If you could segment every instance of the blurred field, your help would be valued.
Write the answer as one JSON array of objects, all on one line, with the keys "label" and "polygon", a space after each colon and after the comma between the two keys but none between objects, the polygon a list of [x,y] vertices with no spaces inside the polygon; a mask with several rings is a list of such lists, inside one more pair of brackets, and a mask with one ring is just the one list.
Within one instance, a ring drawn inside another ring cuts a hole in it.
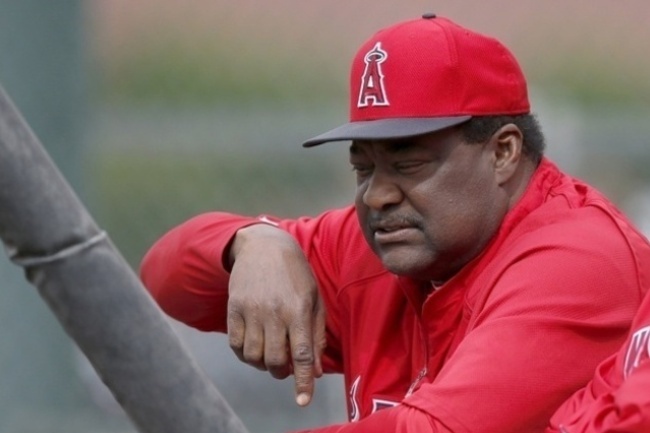
[{"label": "blurred field", "polygon": [[480,4],[468,0],[435,2],[427,1],[379,2],[370,0],[314,2],[283,0],[266,3],[247,0],[235,2],[217,1],[184,2],[173,0],[131,2],[123,0],[90,3],[88,10],[93,50],[100,64],[105,87],[114,96],[144,98],[166,95],[203,101],[207,98],[259,98],[303,97],[302,103],[317,103],[322,98],[336,100],[345,90],[348,62],[359,43],[376,30],[397,20],[416,17],[427,11],[432,11],[499,38],[509,46],[520,60],[532,84],[583,102],[647,103],[650,98],[650,85],[647,75],[650,65],[645,42],[650,40],[650,4],[643,0],[577,0],[572,2],[523,0],[516,2],[498,0]]}]

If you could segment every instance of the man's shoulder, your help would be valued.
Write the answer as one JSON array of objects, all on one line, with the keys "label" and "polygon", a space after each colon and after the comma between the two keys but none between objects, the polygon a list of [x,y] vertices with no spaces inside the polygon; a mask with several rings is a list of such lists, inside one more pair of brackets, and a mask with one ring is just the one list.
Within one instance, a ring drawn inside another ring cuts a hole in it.
[{"label": "man's shoulder", "polygon": [[606,245],[609,249],[618,246],[623,247],[631,245],[636,248],[650,249],[650,245],[628,216],[623,213],[614,203],[595,187],[560,170],[553,162],[544,159],[533,179],[528,193],[517,207],[525,209],[519,211],[519,219],[511,224],[510,240],[516,240],[520,237],[529,242],[539,240],[564,244],[581,243]]},{"label": "man's shoulder", "polygon": [[598,249],[606,249],[612,252],[618,248],[636,250],[646,250],[650,255],[650,244],[646,238],[637,228],[632,220],[623,213],[605,197],[595,190],[582,197],[580,203],[576,199],[572,204],[563,196],[559,196],[549,199],[525,217],[513,232],[513,237],[525,242],[543,242],[548,244],[569,245],[578,244],[582,246],[590,245]]}]

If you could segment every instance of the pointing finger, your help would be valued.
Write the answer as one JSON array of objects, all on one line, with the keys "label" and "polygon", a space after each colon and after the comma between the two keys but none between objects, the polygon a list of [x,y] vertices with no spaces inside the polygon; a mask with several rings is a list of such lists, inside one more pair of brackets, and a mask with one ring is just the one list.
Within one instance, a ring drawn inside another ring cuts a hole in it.
[{"label": "pointing finger", "polygon": [[325,309],[319,299],[315,307],[314,324],[312,329],[313,337],[314,361],[314,373],[316,377],[321,377],[323,373],[322,363],[321,358],[326,346],[326,314]]},{"label": "pointing finger", "polygon": [[309,404],[312,398],[314,389],[314,353],[311,330],[305,327],[292,327],[289,331],[289,335],[295,383],[296,401],[299,406],[305,406]]}]

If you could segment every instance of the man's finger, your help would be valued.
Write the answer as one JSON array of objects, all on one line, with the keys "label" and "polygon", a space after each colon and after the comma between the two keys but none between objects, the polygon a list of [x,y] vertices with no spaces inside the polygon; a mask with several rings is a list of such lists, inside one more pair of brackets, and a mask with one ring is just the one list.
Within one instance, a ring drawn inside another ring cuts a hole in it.
[{"label": "man's finger", "polygon": [[229,343],[230,347],[239,359],[244,362],[243,350],[245,334],[245,322],[242,316],[237,312],[229,311],[227,319],[227,324]]},{"label": "man's finger", "polygon": [[321,377],[323,373],[322,362],[322,355],[326,346],[326,311],[320,299],[315,306],[314,322],[312,330],[313,336],[314,360],[314,373],[315,377]]},{"label": "man's finger", "polygon": [[287,335],[286,328],[277,322],[265,327],[264,334],[265,339],[264,344],[264,362],[269,373],[276,379],[285,379],[291,372],[289,360],[289,344],[287,340]]},{"label": "man's finger", "polygon": [[313,336],[314,348],[314,370],[316,377],[321,377],[323,374],[323,361],[322,363],[323,353],[327,344],[327,333],[325,329],[325,323],[326,315],[325,308],[320,301],[314,319]]},{"label": "man's finger", "polygon": [[314,389],[314,351],[312,339],[312,330],[306,327],[291,327],[289,330],[289,337],[295,383],[296,401],[299,406],[305,406],[309,404],[312,398]]},{"label": "man's finger", "polygon": [[246,331],[244,339],[243,354],[244,362],[260,370],[265,371],[266,367],[264,361],[264,344],[265,346],[264,337],[264,331],[261,325],[253,321],[246,321]]}]

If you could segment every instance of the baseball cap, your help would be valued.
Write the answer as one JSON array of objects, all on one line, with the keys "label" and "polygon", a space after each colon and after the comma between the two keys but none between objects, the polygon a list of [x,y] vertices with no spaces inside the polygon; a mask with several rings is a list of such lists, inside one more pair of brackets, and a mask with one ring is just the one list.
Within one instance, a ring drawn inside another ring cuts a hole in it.
[{"label": "baseball cap", "polygon": [[463,123],[474,116],[526,114],[530,112],[526,80],[518,63],[510,51],[496,39],[470,30],[436,14],[424,14],[421,18],[400,22],[377,32],[361,46],[353,60],[350,73],[349,122],[304,142],[303,147],[309,147],[332,141],[398,139],[429,133]]}]

